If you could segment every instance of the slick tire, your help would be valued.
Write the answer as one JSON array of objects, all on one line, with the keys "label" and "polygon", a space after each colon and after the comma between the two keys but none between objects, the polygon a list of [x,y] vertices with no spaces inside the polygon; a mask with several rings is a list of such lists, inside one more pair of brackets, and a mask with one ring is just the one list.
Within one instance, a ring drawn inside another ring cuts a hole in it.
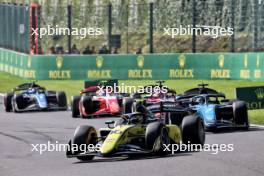
[{"label": "slick tire", "polygon": [[71,113],[73,118],[77,118],[80,114],[79,107],[80,97],[78,96],[72,96],[71,99]]},{"label": "slick tire", "polygon": [[14,112],[16,112],[16,113],[20,111],[18,110],[21,110],[25,108],[24,99],[22,94],[14,94],[13,102],[14,100],[13,105]]},{"label": "slick tire", "polygon": [[60,91],[56,93],[56,97],[58,105],[58,107],[62,110],[67,110],[67,100],[65,92],[61,91]]},{"label": "slick tire", "polygon": [[199,116],[193,115],[187,115],[189,116],[185,116],[182,122],[181,129],[182,127],[182,140],[184,144],[199,144],[202,146],[204,145],[205,139],[205,131],[204,127],[203,122]]},{"label": "slick tire", "polygon": [[233,102],[233,108],[234,118],[235,124],[240,125],[244,125],[244,128],[242,129],[248,130],[249,127],[248,114],[246,103],[242,101],[237,101]]},{"label": "slick tire", "polygon": [[85,112],[88,114],[92,114],[94,110],[93,101],[92,102],[92,97],[88,96],[82,96],[81,101],[85,109]]},{"label": "slick tire", "polygon": [[[168,153],[164,151],[164,145],[168,145],[170,142],[170,141],[167,129],[166,129],[165,125],[160,122],[154,122],[147,125],[146,132],[145,136],[146,146],[148,150],[151,150],[157,154],[161,154],[163,155]],[[160,140],[157,139],[160,137]],[[158,148],[156,148],[157,146],[158,144]],[[158,143],[159,142],[161,143]]]},{"label": "slick tire", "polygon": [[11,112],[12,110],[12,101],[13,93],[6,93],[4,96],[4,107],[6,112]]},{"label": "slick tire", "polygon": [[[83,143],[84,144],[86,145],[86,149],[89,144],[93,144],[95,146],[97,142],[97,134],[95,128],[91,126],[85,125],[80,125],[82,126],[78,126],[75,131],[74,136],[72,140],[72,144],[73,144],[77,145],[79,150],[74,153],[74,154],[78,154],[84,152],[80,150],[82,148],[80,147]],[[93,156],[79,156],[76,158],[82,161],[92,160],[95,157]]]}]

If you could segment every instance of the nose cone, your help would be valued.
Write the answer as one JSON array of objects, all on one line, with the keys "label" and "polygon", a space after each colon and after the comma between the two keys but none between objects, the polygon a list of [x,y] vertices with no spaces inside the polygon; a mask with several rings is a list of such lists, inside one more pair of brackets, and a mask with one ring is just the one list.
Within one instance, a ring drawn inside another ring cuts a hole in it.
[{"label": "nose cone", "polygon": [[44,94],[40,94],[37,96],[39,107],[42,108],[47,108],[47,102],[46,98]]},{"label": "nose cone", "polygon": [[128,125],[124,125],[122,126],[118,126],[113,129],[112,130],[103,143],[100,149],[101,154],[103,155],[107,155],[112,153],[117,149],[119,144],[123,144],[125,143],[125,139],[123,139],[123,135],[125,135],[126,131],[131,127]]},{"label": "nose cone", "polygon": [[100,149],[100,151],[102,155],[106,155],[112,153],[114,150],[117,143],[118,139],[110,138],[107,137],[107,138],[102,145]]},{"label": "nose cone", "polygon": [[204,115],[205,119],[204,117],[204,122],[207,124],[214,124],[216,121],[215,106],[213,105],[209,105],[208,108],[204,111]]}]

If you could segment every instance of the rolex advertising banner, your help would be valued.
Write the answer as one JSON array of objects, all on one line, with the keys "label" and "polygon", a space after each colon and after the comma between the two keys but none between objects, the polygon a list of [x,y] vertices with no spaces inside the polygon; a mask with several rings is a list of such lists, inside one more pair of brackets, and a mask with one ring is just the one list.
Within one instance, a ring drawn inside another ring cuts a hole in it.
[{"label": "rolex advertising banner", "polygon": [[29,55],[13,51],[0,48],[0,71],[9,73],[13,75],[18,76],[22,78],[31,79],[36,79],[36,69],[32,67],[32,57],[29,56]]},{"label": "rolex advertising banner", "polygon": [[138,55],[34,55],[32,56],[11,51],[0,48],[0,70],[23,78],[40,80],[57,79],[93,80],[96,79],[144,79],[148,80],[155,79],[225,79],[232,79],[237,80],[241,79],[252,80],[264,80],[263,74],[264,70],[264,53],[222,53],[172,54],[160,54]]},{"label": "rolex advertising banner", "polygon": [[260,86],[256,87],[246,87],[236,88],[236,95],[237,99],[242,100],[246,102],[249,109],[264,109],[264,86]]}]

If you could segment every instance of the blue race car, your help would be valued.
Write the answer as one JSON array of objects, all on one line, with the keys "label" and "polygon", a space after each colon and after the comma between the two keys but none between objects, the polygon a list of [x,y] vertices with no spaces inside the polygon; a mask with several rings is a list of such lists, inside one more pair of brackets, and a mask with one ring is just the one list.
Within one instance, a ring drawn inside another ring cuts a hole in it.
[{"label": "blue race car", "polygon": [[194,111],[203,119],[206,130],[214,130],[220,128],[235,128],[248,129],[249,127],[247,107],[245,101],[235,100],[228,100],[223,93],[220,93],[213,89],[207,88],[208,84],[199,84],[198,88],[194,88],[186,91],[184,94],[177,97],[177,101],[186,107],[190,107]]},{"label": "blue race car", "polygon": [[67,110],[67,101],[65,92],[61,91],[57,92],[53,91],[46,91],[46,89],[45,88],[38,85],[33,82],[31,83],[25,83],[20,85],[13,89],[12,93],[6,93],[4,97],[4,107],[6,112],[10,112],[12,111],[16,112],[44,110]]},{"label": "blue race car", "polygon": [[213,130],[218,128],[222,128],[231,127],[231,128],[238,127],[244,129],[249,129],[248,115],[246,103],[242,101],[236,100],[230,101],[225,99],[225,95],[223,94],[202,94],[192,97],[191,100],[190,107],[202,118],[203,118],[205,126],[207,130]]}]

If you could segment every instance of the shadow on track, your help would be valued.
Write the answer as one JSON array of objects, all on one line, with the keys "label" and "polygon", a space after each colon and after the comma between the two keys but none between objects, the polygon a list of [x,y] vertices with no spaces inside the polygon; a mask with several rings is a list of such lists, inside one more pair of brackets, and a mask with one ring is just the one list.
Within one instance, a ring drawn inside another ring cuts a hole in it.
[{"label": "shadow on track", "polygon": [[191,153],[193,152],[181,152],[177,153],[164,156],[151,156],[137,155],[126,157],[127,156],[121,157],[104,158],[97,159],[97,158],[93,160],[87,161],[78,161],[73,163],[73,164],[77,164],[92,163],[97,163],[114,162],[118,162],[122,161],[123,162],[139,160],[147,160],[154,159],[169,158],[174,157],[187,156],[191,156]]}]

